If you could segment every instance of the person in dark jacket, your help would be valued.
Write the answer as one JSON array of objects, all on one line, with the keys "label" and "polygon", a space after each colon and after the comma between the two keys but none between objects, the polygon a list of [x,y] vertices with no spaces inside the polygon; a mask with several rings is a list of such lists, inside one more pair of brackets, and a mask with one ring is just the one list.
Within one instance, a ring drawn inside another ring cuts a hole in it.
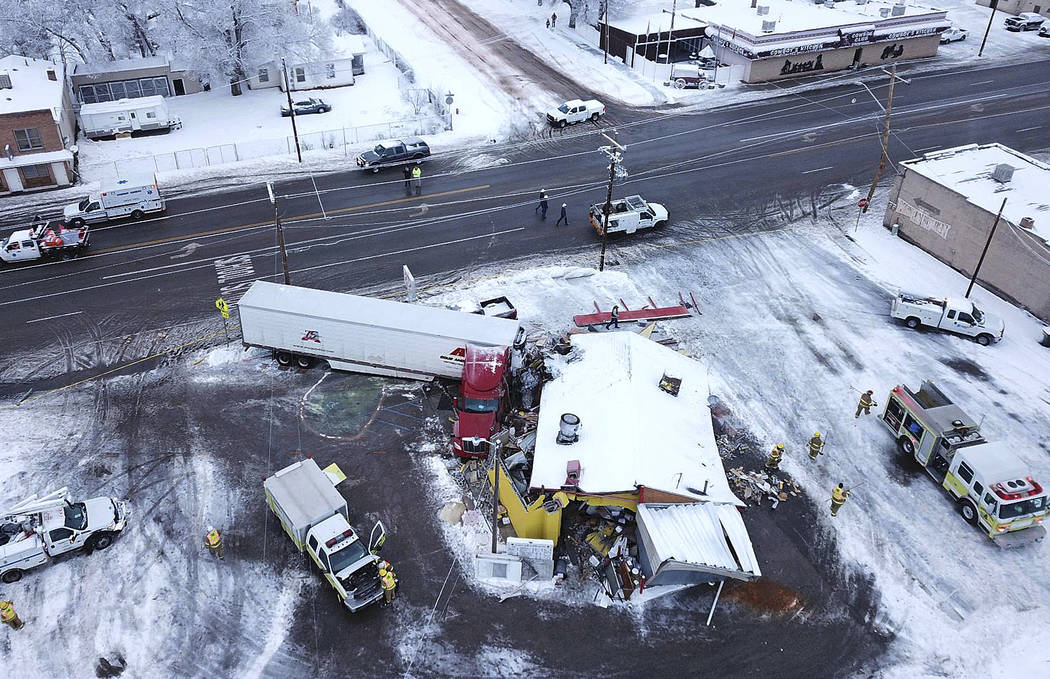
[{"label": "person in dark jacket", "polygon": [[545,220],[548,209],[548,197],[545,191],[541,190],[541,194],[539,203],[534,211],[540,213],[541,219]]},{"label": "person in dark jacket", "polygon": [[561,207],[560,217],[556,223],[556,226],[560,226],[563,222],[568,226],[567,217],[567,204],[563,203]]},{"label": "person in dark jacket", "polygon": [[403,168],[404,186],[406,193],[410,193],[411,189],[412,170],[410,166],[406,164]]},{"label": "person in dark jacket", "polygon": [[607,331],[611,326],[618,329],[618,324],[619,312],[618,305],[613,305],[610,316],[610,321],[604,326]]}]

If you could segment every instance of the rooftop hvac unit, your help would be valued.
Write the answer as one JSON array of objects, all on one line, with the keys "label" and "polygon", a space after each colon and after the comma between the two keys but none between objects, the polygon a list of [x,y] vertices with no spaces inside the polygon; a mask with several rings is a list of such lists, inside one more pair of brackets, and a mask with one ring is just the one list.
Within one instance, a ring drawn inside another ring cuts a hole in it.
[{"label": "rooftop hvac unit", "polygon": [[881,7],[879,10],[880,17],[885,18],[890,16],[891,8],[887,7]]},{"label": "rooftop hvac unit", "polygon": [[556,444],[569,445],[579,440],[578,432],[581,422],[579,417],[570,413],[566,413],[561,416],[559,424],[559,430],[556,440]]},{"label": "rooftop hvac unit", "polygon": [[903,16],[906,11],[906,5],[898,3],[894,5],[891,9],[891,16]]},{"label": "rooftop hvac unit", "polygon": [[757,14],[761,16],[768,15],[769,13],[769,5],[757,5]]},{"label": "rooftop hvac unit", "polygon": [[10,74],[6,72],[2,72],[0,75],[0,89],[8,89],[12,88],[12,84]]},{"label": "rooftop hvac unit", "polygon": [[994,180],[1000,183],[1007,183],[1011,181],[1015,169],[1010,164],[1001,163],[996,166],[991,175]]},{"label": "rooftop hvac unit", "polygon": [[865,5],[867,2],[867,0],[855,0],[857,5]]},{"label": "rooftop hvac unit", "polygon": [[775,30],[776,26],[776,20],[762,20],[762,33],[771,33]]},{"label": "rooftop hvac unit", "polygon": [[825,0],[824,2],[824,6],[833,9],[835,6],[835,0]]},{"label": "rooftop hvac unit", "polygon": [[1034,218],[1025,216],[1020,221],[1020,226],[1027,229],[1034,229]]}]

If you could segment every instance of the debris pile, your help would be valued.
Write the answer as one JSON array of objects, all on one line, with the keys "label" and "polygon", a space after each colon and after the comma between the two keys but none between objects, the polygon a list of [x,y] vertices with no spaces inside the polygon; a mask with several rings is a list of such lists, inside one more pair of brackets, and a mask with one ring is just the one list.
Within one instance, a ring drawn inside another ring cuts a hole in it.
[{"label": "debris pile", "polygon": [[791,496],[798,496],[801,492],[798,486],[789,479],[782,479],[775,473],[765,470],[745,471],[743,467],[738,467],[727,470],[734,489],[743,501],[761,506],[763,498],[770,499],[770,509],[776,509],[779,503],[786,500]]}]

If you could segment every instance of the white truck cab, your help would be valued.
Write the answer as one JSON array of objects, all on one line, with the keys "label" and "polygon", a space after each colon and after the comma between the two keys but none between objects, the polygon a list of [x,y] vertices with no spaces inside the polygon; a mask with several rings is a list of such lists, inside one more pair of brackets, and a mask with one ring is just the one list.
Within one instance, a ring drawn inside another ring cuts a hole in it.
[{"label": "white truck cab", "polygon": [[549,124],[559,127],[564,127],[568,124],[573,124],[587,120],[595,121],[606,112],[606,106],[597,100],[583,100],[575,99],[566,102],[557,107],[546,112],[546,118]]},{"label": "white truck cab", "polygon": [[908,293],[900,293],[891,303],[890,316],[902,320],[908,327],[914,329],[923,326],[931,327],[972,337],[980,344],[986,346],[1002,339],[1005,329],[1004,321],[997,316],[984,312],[968,299],[947,297],[943,298],[926,297]]},{"label": "white truck cab", "polygon": [[87,247],[89,239],[87,227],[76,229],[65,229],[60,222],[43,222],[30,228],[16,231],[0,242],[0,261],[7,263],[26,262],[57,257],[68,258],[79,256]]},{"label": "white truck cab", "polygon": [[[611,201],[608,228],[608,234],[623,233],[631,234],[637,231],[665,224],[669,217],[668,210],[660,204],[647,202],[640,195],[635,195]],[[604,222],[604,202],[590,206],[589,217],[591,224],[598,234],[601,236]]]}]

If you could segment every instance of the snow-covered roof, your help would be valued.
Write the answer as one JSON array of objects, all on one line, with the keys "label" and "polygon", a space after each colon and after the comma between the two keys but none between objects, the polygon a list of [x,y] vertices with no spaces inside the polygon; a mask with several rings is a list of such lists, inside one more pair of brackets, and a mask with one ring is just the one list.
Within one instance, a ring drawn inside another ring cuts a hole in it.
[{"label": "snow-covered roof", "polygon": [[659,504],[642,503],[638,505],[637,520],[647,535],[655,554],[649,554],[659,562],[651,565],[655,568],[668,559],[683,563],[738,572],[757,578],[761,573],[754,550],[739,510],[733,505],[705,503]]},{"label": "snow-covered roof", "polygon": [[[758,0],[759,7],[768,7],[768,13],[758,15],[758,7],[754,8],[745,0],[718,0],[714,5],[689,8],[681,13],[689,17],[712,25],[716,29],[720,26],[756,37],[849,26],[856,30],[881,28],[896,23],[903,23],[902,29],[911,28],[914,22],[911,17],[932,14],[943,19],[945,12],[935,8],[913,4],[904,5],[903,15],[882,17],[879,10],[893,7],[896,3],[892,0],[872,0],[859,5],[853,0],[834,3],[834,7],[814,3],[809,0]],[[763,33],[763,23],[767,21],[776,21],[775,29],[769,33]]]},{"label": "snow-covered roof", "polygon": [[[929,153],[920,158],[901,162],[902,166],[966,197],[968,202],[992,214],[998,212],[1004,198],[1008,199],[1003,212],[1003,219],[1018,227],[1023,217],[1031,217],[1034,221],[1033,231],[1046,241],[1050,238],[1050,166],[998,143],[982,145],[973,144]],[[992,174],[1000,163],[1013,167],[1013,174],[1009,181],[1002,183],[992,178]]]},{"label": "snow-covered roof", "polygon": [[349,56],[360,54],[364,54],[367,50],[365,44],[363,35],[353,34],[343,34],[336,37],[333,42],[334,46],[334,53]]},{"label": "snow-covered roof", "polygon": [[[640,14],[633,16],[621,18],[615,18],[609,21],[609,26],[634,35],[643,35],[660,32],[667,33],[671,28],[672,16],[669,11],[649,14]],[[689,17],[681,13],[677,13],[674,18],[674,30],[680,30],[702,28],[707,25],[703,22]]]},{"label": "snow-covered roof", "polygon": [[74,66],[73,75],[102,75],[149,68],[167,67],[169,63],[166,56],[154,56],[152,57],[122,59],[109,62],[81,63]]},{"label": "snow-covered roof", "polygon": [[158,95],[135,98],[127,98],[116,100],[82,105],[80,111],[80,115],[85,115],[105,113],[122,112],[132,109],[150,108],[151,107],[162,106],[166,107],[165,97]]},{"label": "snow-covered roof", "polygon": [[[10,76],[12,88],[0,90],[0,115],[12,113],[50,109],[56,121],[63,105],[64,71],[62,65],[43,60],[13,55],[0,58],[0,73],[5,73]],[[46,73],[50,70],[55,71],[55,80],[50,79]]]},{"label": "snow-covered roof", "polygon": [[366,324],[413,333],[447,337],[496,346],[512,346],[518,331],[518,321],[427,306],[359,296],[348,294],[279,284],[259,280],[254,282],[238,303],[240,307],[260,306],[264,308],[305,317],[318,317],[345,323]]},{"label": "snow-covered roof", "polygon": [[[560,374],[543,388],[530,486],[534,488],[560,488],[566,478],[566,464],[571,460],[580,460],[579,490],[591,494],[633,492],[640,486],[689,498],[741,505],[729,486],[714,438],[708,406],[709,389],[705,365],[630,331],[573,335],[572,342],[583,356],[558,368]],[[568,446],[555,443],[562,413],[573,413],[581,419],[578,441]],[[658,388],[663,375],[682,379],[677,397]]]},{"label": "snow-covered roof", "polygon": [[36,153],[27,153],[16,155],[10,159],[5,156],[0,155],[0,169],[19,167],[65,161],[72,162],[73,158],[73,153],[68,150],[61,150],[57,151]]}]

